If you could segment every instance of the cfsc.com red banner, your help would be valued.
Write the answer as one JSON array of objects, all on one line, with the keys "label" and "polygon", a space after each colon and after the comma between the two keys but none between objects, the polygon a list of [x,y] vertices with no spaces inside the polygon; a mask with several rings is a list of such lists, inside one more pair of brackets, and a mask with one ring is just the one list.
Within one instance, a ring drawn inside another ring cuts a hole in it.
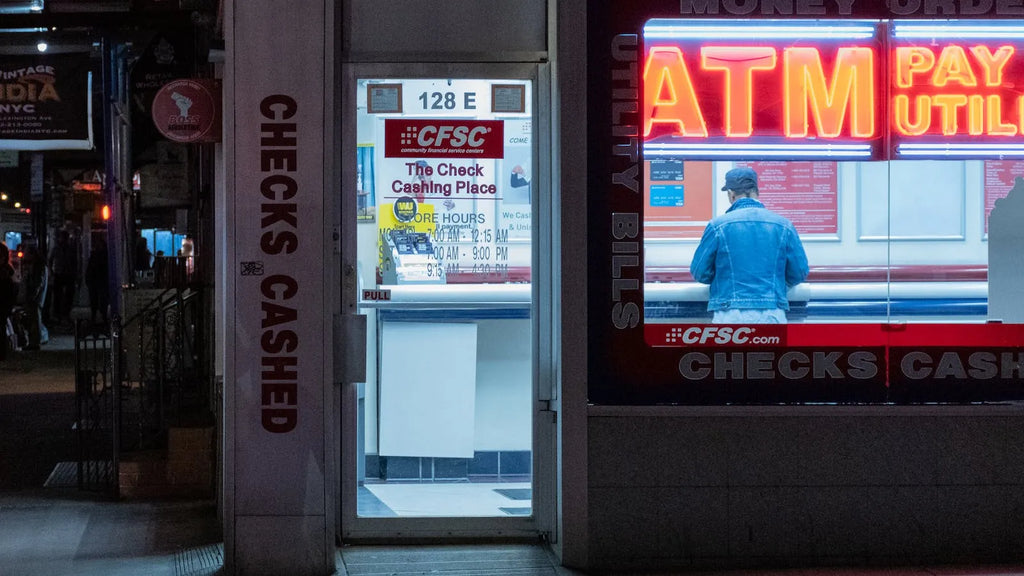
[{"label": "cfsc.com red banner", "polygon": [[680,350],[678,369],[681,380],[695,383],[768,381],[810,384],[848,382],[855,385],[882,384],[889,389],[887,400],[968,401],[1012,399],[1020,395],[1020,383],[1024,375],[1024,325],[1006,324],[865,324],[705,325],[649,324],[644,326],[646,343],[654,348],[676,348]]},{"label": "cfsc.com red banner", "polygon": [[504,157],[504,122],[489,120],[411,119],[386,119],[385,124],[385,157],[392,158],[482,158],[498,159]]},{"label": "cfsc.com red banner", "polygon": [[975,347],[980,348],[1018,346],[1024,350],[1024,325],[1018,324],[870,324],[862,323],[840,324],[762,324],[738,325],[671,324],[644,324],[645,341],[652,347],[755,347],[864,346]]}]

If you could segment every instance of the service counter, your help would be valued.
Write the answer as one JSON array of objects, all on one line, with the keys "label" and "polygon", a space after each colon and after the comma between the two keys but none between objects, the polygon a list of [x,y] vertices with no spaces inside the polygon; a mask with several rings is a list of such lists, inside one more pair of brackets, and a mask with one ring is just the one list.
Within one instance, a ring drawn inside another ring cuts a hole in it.
[{"label": "service counter", "polygon": [[382,285],[377,290],[389,292],[389,301],[360,301],[360,310],[368,316],[367,371],[363,415],[366,478],[383,480],[494,479],[524,478],[532,473],[532,433],[531,288],[530,284],[425,284],[417,285]]},{"label": "service counter", "polygon": [[[895,320],[920,321],[986,321],[988,289],[984,267],[950,266],[902,266],[889,269],[882,267],[813,267],[807,281],[790,289],[788,293],[791,308],[788,318],[790,322],[883,322]],[[697,323],[710,321],[711,314],[705,310],[709,292],[708,286],[694,282],[688,273],[679,269],[671,270],[662,269],[649,272],[648,277],[659,281],[644,283],[645,320],[652,323],[688,321]]]}]

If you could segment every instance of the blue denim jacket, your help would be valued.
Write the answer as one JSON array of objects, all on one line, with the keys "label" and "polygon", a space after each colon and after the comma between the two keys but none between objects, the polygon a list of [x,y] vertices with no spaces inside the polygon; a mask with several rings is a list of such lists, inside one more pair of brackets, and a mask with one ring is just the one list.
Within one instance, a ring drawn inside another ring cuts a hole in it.
[{"label": "blue denim jacket", "polygon": [[710,285],[709,311],[732,309],[772,309],[789,310],[787,288],[801,283],[809,272],[805,251],[794,226],[789,220],[768,210],[756,199],[744,197],[736,200],[725,214],[710,220],[691,263],[690,270],[695,280]]}]

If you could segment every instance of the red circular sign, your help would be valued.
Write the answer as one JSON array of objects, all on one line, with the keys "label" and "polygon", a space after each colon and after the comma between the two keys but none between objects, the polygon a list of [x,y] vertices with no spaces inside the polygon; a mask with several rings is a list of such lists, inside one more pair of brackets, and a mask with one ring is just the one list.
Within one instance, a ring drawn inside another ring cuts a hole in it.
[{"label": "red circular sign", "polygon": [[211,133],[217,118],[216,112],[217,108],[215,99],[208,85],[201,81],[186,79],[180,79],[169,82],[160,89],[154,98],[152,105],[152,118],[160,133],[170,140],[183,143],[201,141]]}]

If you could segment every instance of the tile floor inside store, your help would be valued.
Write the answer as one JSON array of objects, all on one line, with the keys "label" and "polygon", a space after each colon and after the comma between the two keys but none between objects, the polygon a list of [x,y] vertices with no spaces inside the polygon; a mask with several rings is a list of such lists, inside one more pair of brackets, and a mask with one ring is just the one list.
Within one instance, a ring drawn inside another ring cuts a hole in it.
[{"label": "tile floor inside store", "polygon": [[392,483],[383,484],[366,483],[358,495],[359,516],[386,517],[390,516],[409,517],[467,516],[473,517],[529,516],[531,508],[531,485],[527,483]]}]

